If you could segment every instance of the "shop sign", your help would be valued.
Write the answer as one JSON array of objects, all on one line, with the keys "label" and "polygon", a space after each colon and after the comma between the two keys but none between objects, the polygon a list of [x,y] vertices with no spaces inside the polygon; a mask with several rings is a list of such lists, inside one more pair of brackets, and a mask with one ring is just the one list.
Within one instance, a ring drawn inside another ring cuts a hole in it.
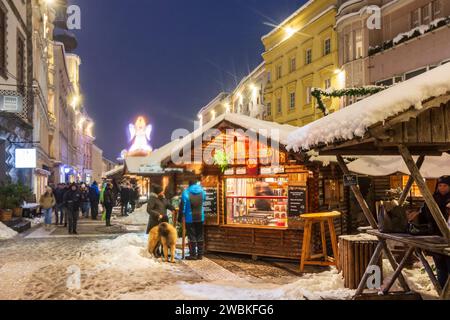
[{"label": "shop sign", "polygon": [[246,175],[247,173],[247,169],[246,167],[242,167],[240,168],[236,168],[236,175]]},{"label": "shop sign", "polygon": [[357,186],[358,184],[358,176],[353,174],[347,174],[349,175],[344,175],[343,182],[344,180],[344,186],[346,187]]},{"label": "shop sign", "polygon": [[232,168],[225,170],[224,175],[234,175],[234,169]]},{"label": "shop sign", "polygon": [[16,149],[15,152],[15,168],[20,169],[35,169],[37,166],[37,154],[36,149]]},{"label": "shop sign", "polygon": [[22,112],[23,108],[23,98],[19,96],[0,96],[0,111],[17,113]]},{"label": "shop sign", "polygon": [[264,167],[260,169],[261,176],[262,175],[268,175],[275,174],[284,173],[284,168],[282,167],[277,166],[275,167]]},{"label": "shop sign", "polygon": [[205,188],[206,198],[204,202],[204,212],[206,216],[217,216],[217,188]]},{"label": "shop sign", "polygon": [[300,186],[289,186],[288,191],[288,213],[289,217],[296,217],[302,214],[305,214],[307,210],[307,188]]},{"label": "shop sign", "polygon": [[139,173],[144,174],[163,174],[164,172],[164,170],[160,167],[162,166],[154,165],[144,165],[139,168]]}]

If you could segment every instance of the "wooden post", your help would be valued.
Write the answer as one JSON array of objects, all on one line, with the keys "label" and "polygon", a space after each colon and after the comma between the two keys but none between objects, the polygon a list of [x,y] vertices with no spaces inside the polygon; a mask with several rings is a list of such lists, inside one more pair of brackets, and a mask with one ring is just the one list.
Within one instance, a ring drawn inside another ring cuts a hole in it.
[{"label": "wooden post", "polygon": [[412,178],[413,177],[421,192],[430,211],[442,234],[446,239],[450,239],[450,230],[443,216],[439,207],[434,199],[433,195],[428,188],[424,180],[409,151],[407,147],[403,145],[399,145],[399,151],[403,158],[407,166],[411,173]]},{"label": "wooden post", "polygon": [[185,218],[183,215],[182,224],[182,257],[183,261],[185,259],[185,255],[186,239],[186,223]]},{"label": "wooden post", "polygon": [[[384,252],[386,255],[393,269],[393,270],[397,270],[398,266],[398,265],[392,253],[388,247],[386,242],[384,239],[380,239],[379,237],[379,240],[382,244]],[[408,284],[403,276],[400,272],[399,281],[402,287],[406,292],[410,292],[411,291]]]},{"label": "wooden post", "polygon": [[[411,176],[410,176],[406,185],[399,200],[399,206],[402,206],[406,199],[414,182],[414,178]],[[418,160],[416,164],[419,170],[420,170],[424,162],[425,158],[425,156],[423,155],[421,155]]]},{"label": "wooden post", "polygon": [[[377,223],[361,192],[359,188],[359,186],[351,186],[351,188],[363,212],[372,228],[377,229]],[[337,160],[341,169],[345,175],[351,174],[350,173],[346,164],[342,156],[341,155],[337,155]]]},{"label": "wooden post", "polygon": [[450,277],[449,277],[445,286],[440,297],[442,301],[443,300],[450,300]]},{"label": "wooden post", "polygon": [[[376,248],[374,253],[369,263],[369,267],[373,265],[377,265],[378,262],[381,256],[383,248],[382,242],[380,241]],[[366,271],[363,276],[356,291],[355,296],[358,296],[362,294],[366,286],[366,283],[368,279],[370,274]]]},{"label": "wooden post", "polygon": [[414,247],[410,247],[392,276],[392,277],[386,286],[383,290],[383,294],[386,295],[390,290],[397,279],[401,274],[401,272],[405,266],[409,258],[410,258],[414,251]]},{"label": "wooden post", "polygon": [[418,248],[416,248],[416,254],[424,267],[424,268],[428,275],[435,289],[438,293],[440,296],[442,293],[442,289],[439,283],[436,278],[432,269],[425,257],[422,250]]}]

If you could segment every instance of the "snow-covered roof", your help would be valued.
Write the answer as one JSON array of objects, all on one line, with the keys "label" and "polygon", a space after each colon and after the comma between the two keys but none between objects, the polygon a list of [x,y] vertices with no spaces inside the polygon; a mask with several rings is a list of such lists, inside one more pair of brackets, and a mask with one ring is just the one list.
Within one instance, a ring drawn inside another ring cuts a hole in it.
[{"label": "snow-covered roof", "polygon": [[[411,175],[403,159],[399,156],[368,156],[370,157],[363,156],[347,165],[351,172],[372,176],[386,176],[398,173],[403,173],[406,175]],[[450,154],[445,153],[439,157],[426,157],[420,171],[424,178],[438,178],[445,175],[448,175],[448,165],[450,162]],[[418,157],[414,157],[416,162]]]},{"label": "snow-covered roof", "polygon": [[408,110],[413,106],[420,111],[423,102],[431,98],[440,96],[450,92],[450,63],[438,67],[430,71],[385,90],[318,120],[296,130],[289,135],[287,143],[287,148],[294,151],[307,150],[320,145],[341,141],[350,140],[356,137],[363,137],[367,131],[369,127]]},{"label": "snow-covered roof", "polygon": [[121,165],[105,173],[105,177],[108,177],[113,176],[121,172],[123,172],[124,168],[124,165]]},{"label": "snow-covered roof", "polygon": [[152,152],[149,156],[145,157],[129,157],[125,160],[127,168],[127,172],[132,174],[136,174],[140,172],[140,168],[144,166],[149,166],[153,165],[156,166],[160,166],[162,161],[166,158],[170,156],[172,152],[180,142],[182,140],[177,139]]}]

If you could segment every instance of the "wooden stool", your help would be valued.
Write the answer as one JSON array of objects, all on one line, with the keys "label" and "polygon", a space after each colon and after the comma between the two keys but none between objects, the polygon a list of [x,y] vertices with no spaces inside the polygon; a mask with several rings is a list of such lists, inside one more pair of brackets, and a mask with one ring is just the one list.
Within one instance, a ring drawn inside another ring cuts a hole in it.
[{"label": "wooden stool", "polygon": [[[341,212],[328,212],[326,213],[322,213],[306,214],[299,216],[305,221],[304,236],[302,247],[300,271],[303,272],[305,265],[332,266],[331,265],[337,266],[339,259],[337,240],[333,219],[341,217]],[[315,254],[311,255],[310,248],[311,250],[312,227],[314,223],[320,223],[321,229],[322,250],[322,254]],[[327,249],[325,227],[325,222],[328,222],[334,258],[328,256]],[[318,258],[324,258],[324,261],[315,261],[313,260]]]}]

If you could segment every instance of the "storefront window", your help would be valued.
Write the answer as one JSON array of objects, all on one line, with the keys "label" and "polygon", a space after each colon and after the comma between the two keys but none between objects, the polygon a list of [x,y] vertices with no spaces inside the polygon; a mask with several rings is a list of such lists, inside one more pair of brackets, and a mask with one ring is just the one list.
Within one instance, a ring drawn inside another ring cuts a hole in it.
[{"label": "storefront window", "polygon": [[231,178],[226,180],[226,194],[227,224],[250,225],[286,228],[288,225],[288,216],[287,212],[288,200],[287,194],[288,186],[288,182],[287,178],[273,177],[275,178],[261,178],[257,179],[247,178]]}]

